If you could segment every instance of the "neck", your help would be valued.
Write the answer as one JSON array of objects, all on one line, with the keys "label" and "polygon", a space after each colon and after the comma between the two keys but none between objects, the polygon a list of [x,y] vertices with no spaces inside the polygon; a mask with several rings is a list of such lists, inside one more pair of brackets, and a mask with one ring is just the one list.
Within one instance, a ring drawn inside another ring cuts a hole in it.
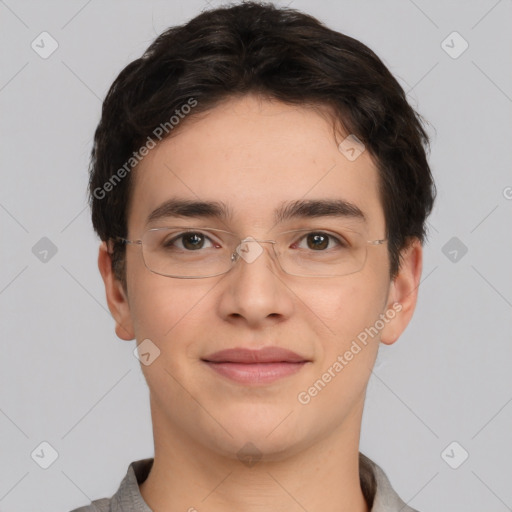
[{"label": "neck", "polygon": [[258,512],[270,510],[277,512],[301,511],[316,512],[370,512],[362,492],[359,477],[359,441],[362,407],[338,428],[327,436],[294,453],[269,460],[265,453],[260,460],[241,462],[235,454],[231,457],[219,454],[168,424],[152,406],[155,446],[154,462],[147,480],[140,485],[141,495],[152,510],[201,512],[205,510],[216,512],[239,509],[245,512]]}]

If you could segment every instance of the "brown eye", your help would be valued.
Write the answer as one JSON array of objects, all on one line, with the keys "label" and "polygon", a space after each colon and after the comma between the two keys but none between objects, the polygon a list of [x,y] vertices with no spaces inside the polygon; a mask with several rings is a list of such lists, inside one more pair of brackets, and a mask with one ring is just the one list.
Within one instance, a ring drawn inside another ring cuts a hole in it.
[{"label": "brown eye", "polygon": [[303,249],[312,252],[328,252],[329,249],[339,249],[346,248],[347,244],[341,239],[333,235],[323,232],[310,232],[306,234],[299,240],[293,244],[293,248]]},{"label": "brown eye", "polygon": [[[194,232],[183,232],[178,235],[163,241],[161,245],[162,245],[164,249],[169,250],[177,249],[189,251],[197,251],[204,248],[208,248],[214,245],[209,237],[200,232]],[[211,244],[210,246],[206,245],[209,243]]]},{"label": "brown eye", "polygon": [[193,250],[199,249],[203,247],[205,238],[204,236],[197,233],[190,233],[182,236],[181,237],[183,241],[183,245],[186,249]]},{"label": "brown eye", "polygon": [[308,248],[315,250],[322,250],[328,247],[329,243],[329,236],[324,234],[316,233],[307,235],[307,242]]}]

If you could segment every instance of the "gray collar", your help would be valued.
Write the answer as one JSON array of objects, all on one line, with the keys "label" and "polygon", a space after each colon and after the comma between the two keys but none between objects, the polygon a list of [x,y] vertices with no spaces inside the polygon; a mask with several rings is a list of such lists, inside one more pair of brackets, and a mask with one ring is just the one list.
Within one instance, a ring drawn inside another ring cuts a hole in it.
[{"label": "gray collar", "polygon": [[[152,512],[140,494],[139,486],[148,476],[153,464],[153,457],[132,462],[118,490],[111,499],[95,500],[91,506],[79,510],[84,512],[88,511],[101,512]],[[370,507],[371,512],[418,512],[405,504],[394,490],[383,470],[369,458],[360,453],[359,458],[361,488],[366,500]]]}]

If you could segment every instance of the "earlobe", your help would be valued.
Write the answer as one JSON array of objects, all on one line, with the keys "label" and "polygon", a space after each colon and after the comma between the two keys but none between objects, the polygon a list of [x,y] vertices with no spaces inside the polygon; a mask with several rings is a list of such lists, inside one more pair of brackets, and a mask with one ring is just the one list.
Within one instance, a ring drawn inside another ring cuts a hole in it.
[{"label": "earlobe", "polygon": [[129,305],[126,294],[121,283],[115,276],[112,270],[112,260],[106,242],[102,242],[99,249],[98,260],[98,267],[101,275],[104,282],[107,302],[110,311],[116,323],[115,328],[116,335],[123,340],[129,341],[135,338]]},{"label": "earlobe", "polygon": [[402,252],[401,257],[401,264],[398,274],[391,283],[388,295],[388,299],[386,311],[395,312],[391,321],[387,323],[381,332],[381,342],[387,345],[390,345],[396,342],[406,328],[412,317],[415,309],[422,270],[422,248],[421,243],[418,239],[414,238]]}]

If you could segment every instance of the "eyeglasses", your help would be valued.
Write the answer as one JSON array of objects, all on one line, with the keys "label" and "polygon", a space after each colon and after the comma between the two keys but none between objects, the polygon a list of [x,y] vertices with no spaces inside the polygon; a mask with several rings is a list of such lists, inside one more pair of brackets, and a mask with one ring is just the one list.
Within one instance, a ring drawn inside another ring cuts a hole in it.
[{"label": "eyeglasses", "polygon": [[367,240],[365,234],[346,227],[336,231],[305,229],[287,231],[276,234],[275,240],[257,240],[250,236],[242,240],[235,234],[221,229],[176,226],[147,229],[140,240],[129,240],[119,237],[114,239],[126,244],[136,244],[141,246],[144,264],[153,273],[168,277],[189,279],[219,276],[230,271],[240,258],[251,264],[264,252],[261,243],[272,243],[274,255],[280,267],[285,273],[296,276],[313,277],[331,277],[348,275],[359,271],[365,266],[368,246],[377,246],[383,244],[387,239]]}]

